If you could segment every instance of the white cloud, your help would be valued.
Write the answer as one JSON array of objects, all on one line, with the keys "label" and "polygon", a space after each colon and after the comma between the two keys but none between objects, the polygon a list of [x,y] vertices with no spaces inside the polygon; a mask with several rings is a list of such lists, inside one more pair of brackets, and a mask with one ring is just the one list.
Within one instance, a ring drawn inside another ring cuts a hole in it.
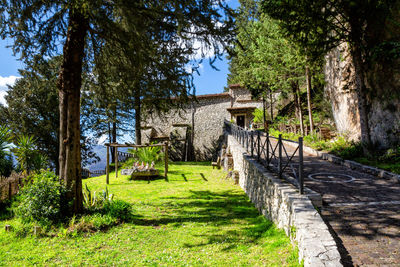
[{"label": "white cloud", "polygon": [[108,137],[105,133],[104,135],[100,136],[97,142],[98,145],[104,145],[108,140],[107,141]]},{"label": "white cloud", "polygon": [[6,86],[8,85],[13,86],[16,81],[16,80],[20,78],[20,77],[15,76],[11,76],[5,77],[0,76],[0,103],[4,105],[6,105],[6,102],[4,98],[7,94],[8,87]]},{"label": "white cloud", "polygon": [[0,104],[6,105],[6,102],[4,97],[5,97],[6,94],[7,96],[7,92],[5,91],[0,91]]},{"label": "white cloud", "polygon": [[4,77],[0,76],[0,88],[3,87],[7,88],[7,85],[13,86],[16,81],[16,80],[20,78],[21,77],[14,76],[10,75],[12,76]]}]

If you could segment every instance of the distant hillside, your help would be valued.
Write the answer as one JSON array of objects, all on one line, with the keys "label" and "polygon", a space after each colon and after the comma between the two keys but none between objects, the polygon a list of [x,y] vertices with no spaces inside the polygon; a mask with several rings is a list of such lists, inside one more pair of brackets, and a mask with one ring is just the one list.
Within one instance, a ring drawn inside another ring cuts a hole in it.
[{"label": "distant hillside", "polygon": [[[107,150],[105,146],[101,145],[97,145],[93,147],[93,152],[97,154],[98,157],[99,155],[100,161],[94,164],[87,166],[85,167],[91,171],[98,170],[105,170],[106,166],[106,162]],[[125,152],[129,149],[127,148],[119,148],[118,151]]]}]

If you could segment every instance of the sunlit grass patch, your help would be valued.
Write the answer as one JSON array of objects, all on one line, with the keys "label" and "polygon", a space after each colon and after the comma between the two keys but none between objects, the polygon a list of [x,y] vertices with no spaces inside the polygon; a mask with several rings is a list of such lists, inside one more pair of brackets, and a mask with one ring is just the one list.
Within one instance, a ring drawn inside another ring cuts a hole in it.
[{"label": "sunlit grass patch", "polygon": [[[212,169],[209,163],[194,164],[190,163],[172,163],[167,180],[129,181],[126,176],[111,174],[108,189],[116,198],[132,203],[133,215],[129,221],[100,231],[71,235],[60,235],[52,237],[34,237],[28,234],[24,239],[4,231],[4,224],[14,224],[14,219],[0,221],[0,251],[1,265],[51,265],[55,264],[81,265],[180,266],[298,266],[297,252],[286,235],[258,213],[242,190],[232,182],[224,179],[226,174],[220,170]],[[106,186],[105,176],[86,179],[84,182],[94,191],[101,192]],[[101,217],[92,219],[93,223],[108,223],[109,218]]]}]

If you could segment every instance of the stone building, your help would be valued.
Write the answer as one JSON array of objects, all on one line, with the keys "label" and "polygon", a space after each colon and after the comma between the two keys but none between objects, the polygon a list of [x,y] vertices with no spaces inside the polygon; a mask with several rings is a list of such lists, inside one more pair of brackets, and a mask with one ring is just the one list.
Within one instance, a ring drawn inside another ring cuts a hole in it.
[{"label": "stone building", "polygon": [[188,104],[186,108],[179,110],[172,110],[167,113],[160,116],[152,114],[145,114],[147,115],[142,124],[142,142],[145,143],[169,140],[171,144],[171,156],[173,160],[209,160],[214,159],[222,137],[222,129],[224,120],[233,121],[242,127],[251,128],[254,116],[252,114],[256,108],[262,108],[262,100],[253,100],[249,91],[236,84],[228,86],[230,91],[218,94],[199,95]]}]

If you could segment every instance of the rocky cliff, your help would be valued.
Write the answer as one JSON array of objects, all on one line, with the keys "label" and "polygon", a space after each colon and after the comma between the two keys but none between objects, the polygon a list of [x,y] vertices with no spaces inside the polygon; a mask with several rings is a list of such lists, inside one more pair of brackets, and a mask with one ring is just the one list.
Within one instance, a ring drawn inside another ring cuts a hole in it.
[{"label": "rocky cliff", "polygon": [[[380,149],[384,149],[395,146],[400,144],[400,60],[391,58],[389,60],[382,57],[369,62],[366,71],[367,99],[367,107],[371,139],[376,148]],[[324,70],[326,83],[325,92],[327,96],[332,104],[332,110],[337,129],[341,133],[347,135],[350,139],[357,140],[360,138],[360,122],[358,108],[357,96],[355,90],[355,83],[354,68],[347,44],[344,43],[332,51],[325,57],[326,63]]]}]

